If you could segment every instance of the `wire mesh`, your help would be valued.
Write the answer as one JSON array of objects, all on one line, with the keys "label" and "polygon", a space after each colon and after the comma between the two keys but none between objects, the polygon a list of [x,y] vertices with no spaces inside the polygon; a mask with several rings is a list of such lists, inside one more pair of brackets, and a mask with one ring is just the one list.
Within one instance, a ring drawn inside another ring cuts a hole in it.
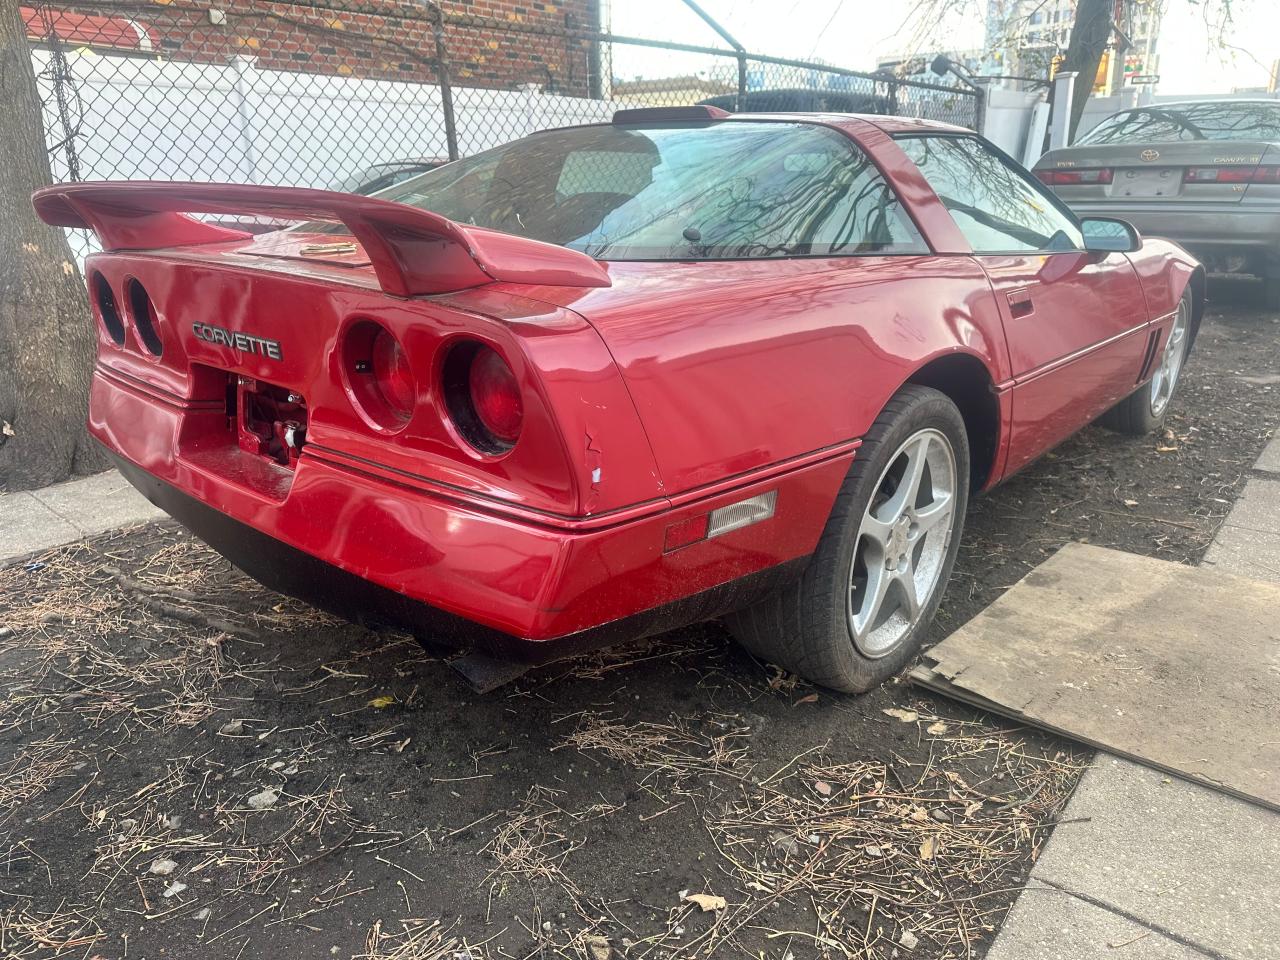
[{"label": "wire mesh", "polygon": [[[617,108],[709,103],[736,111],[811,111],[901,114],[976,127],[979,104],[973,91],[714,47],[611,35],[597,28],[598,0],[472,0],[438,5],[410,0],[352,0],[342,3],[233,0],[220,8],[182,2],[83,1],[72,3],[38,1],[22,8],[42,99],[53,173],[57,180],[114,179],[229,181],[369,191],[453,157],[474,153],[544,128],[608,120]],[[75,236],[72,244],[80,257],[89,251],[89,237]]]}]

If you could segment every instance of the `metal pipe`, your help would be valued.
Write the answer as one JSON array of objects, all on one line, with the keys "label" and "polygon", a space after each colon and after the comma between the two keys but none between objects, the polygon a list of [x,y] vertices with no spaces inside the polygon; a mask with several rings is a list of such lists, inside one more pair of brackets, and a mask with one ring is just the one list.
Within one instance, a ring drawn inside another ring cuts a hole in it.
[{"label": "metal pipe", "polygon": [[685,4],[692,10],[734,49],[740,52],[745,52],[745,48],[720,24],[694,0],[684,0]]},{"label": "metal pipe", "polygon": [[431,18],[436,54],[437,77],[440,88],[448,156],[451,162],[459,158],[459,152],[453,101],[445,36],[443,11],[438,4],[424,0]]}]

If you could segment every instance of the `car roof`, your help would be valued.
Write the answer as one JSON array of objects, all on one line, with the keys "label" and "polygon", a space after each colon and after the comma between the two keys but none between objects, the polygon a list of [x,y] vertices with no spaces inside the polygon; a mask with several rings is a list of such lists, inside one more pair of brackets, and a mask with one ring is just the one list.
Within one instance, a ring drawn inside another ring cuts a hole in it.
[{"label": "car roof", "polygon": [[827,125],[836,125],[851,120],[861,121],[875,126],[889,134],[907,132],[934,131],[938,132],[969,133],[973,131],[963,127],[943,122],[905,116],[857,113],[820,112],[780,112],[776,113],[735,113],[724,120],[752,120],[763,119],[773,121],[785,120],[817,123]]},{"label": "car roof", "polygon": [[[944,133],[959,133],[974,134],[972,129],[942,122],[904,116],[837,112],[743,112],[698,122],[717,123],[741,121],[757,121],[803,123],[828,126],[841,126],[851,121],[860,121],[874,126],[888,134],[930,131]],[[580,128],[611,126],[610,121],[584,124],[573,124],[543,129],[539,133]],[[666,121],[656,119],[630,121],[624,125],[666,122],[679,122],[674,120]]]},{"label": "car roof", "polygon": [[442,164],[448,160],[448,157],[433,156],[428,157],[413,157],[377,162],[370,165],[369,169],[377,169],[387,167],[396,167],[434,163],[435,164]]},{"label": "car roof", "polygon": [[1116,111],[1116,113],[1123,113],[1146,109],[1158,109],[1174,107],[1186,107],[1206,105],[1237,104],[1270,104],[1280,108],[1280,99],[1262,97],[1252,98],[1230,97],[1175,101],[1161,101],[1137,105]]}]

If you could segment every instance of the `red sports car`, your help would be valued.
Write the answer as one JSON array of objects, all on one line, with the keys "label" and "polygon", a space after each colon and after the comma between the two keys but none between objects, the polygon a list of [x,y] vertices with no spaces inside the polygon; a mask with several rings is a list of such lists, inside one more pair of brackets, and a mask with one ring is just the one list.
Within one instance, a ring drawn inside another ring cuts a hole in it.
[{"label": "red sports car", "polygon": [[[1142,240],[1121,220],[1079,220],[1035,179],[986,141],[963,129],[909,119],[839,115],[733,115],[707,106],[618,112],[612,123],[541,132],[416,177],[375,198],[304,189],[180,183],[84,183],[43,189],[33,203],[48,223],[95,230],[106,252],[88,259],[88,287],[101,336],[90,407],[90,428],[144,494],[265,584],[355,618],[402,625],[436,642],[532,661],[722,615],[749,650],[828,687],[861,692],[898,671],[918,647],[953,565],[970,492],[991,487],[1098,416],[1132,433],[1154,429],[1164,416],[1201,316],[1205,276],[1196,261],[1172,243]],[[187,214],[250,214],[306,221],[291,229],[252,238]]]}]

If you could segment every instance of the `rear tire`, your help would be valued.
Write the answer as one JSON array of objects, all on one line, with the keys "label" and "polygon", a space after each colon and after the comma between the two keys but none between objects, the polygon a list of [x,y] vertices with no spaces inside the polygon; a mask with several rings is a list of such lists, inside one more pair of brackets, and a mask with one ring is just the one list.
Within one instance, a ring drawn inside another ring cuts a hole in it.
[{"label": "rear tire", "polygon": [[945,394],[927,387],[908,385],[892,398],[865,436],[836,500],[817,547],[799,582],[728,618],[729,629],[748,651],[818,684],[846,692],[866,692],[899,672],[918,650],[940,602],[951,573],[963,528],[970,483],[970,454],[965,425],[959,410]]},{"label": "rear tire", "polygon": [[1162,426],[1180,379],[1192,338],[1192,294],[1189,287],[1180,300],[1172,327],[1156,358],[1150,379],[1129,396],[1104,414],[1098,422],[1117,432],[1138,436],[1153,433]]}]

